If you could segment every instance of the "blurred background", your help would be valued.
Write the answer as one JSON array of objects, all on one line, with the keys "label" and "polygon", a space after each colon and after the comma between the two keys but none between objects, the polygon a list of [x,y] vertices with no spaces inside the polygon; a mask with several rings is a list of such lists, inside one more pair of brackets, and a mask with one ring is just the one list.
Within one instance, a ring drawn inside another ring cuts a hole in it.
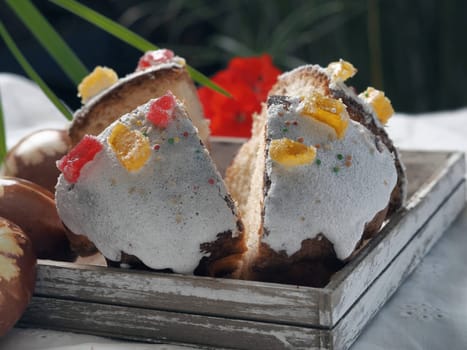
[{"label": "blurred background", "polygon": [[[351,61],[360,71],[350,82],[359,92],[369,85],[385,90],[397,111],[411,113],[453,109],[467,106],[467,49],[466,45],[467,23],[467,1],[461,0],[244,0],[229,1],[209,0],[108,0],[98,1],[82,0],[81,2],[138,33],[158,46],[169,48],[187,59],[188,63],[209,76],[226,67],[228,60],[235,56],[252,56],[267,52],[271,55],[275,64],[284,71],[305,63],[317,63],[323,65],[340,58]],[[133,71],[141,53],[46,0],[33,1],[74,50],[90,70],[97,65],[105,65],[114,69],[122,76]],[[0,17],[32,65],[43,77],[52,89],[72,108],[80,107],[75,88],[5,4],[0,5]],[[0,43],[0,72],[24,73],[1,41]]]}]

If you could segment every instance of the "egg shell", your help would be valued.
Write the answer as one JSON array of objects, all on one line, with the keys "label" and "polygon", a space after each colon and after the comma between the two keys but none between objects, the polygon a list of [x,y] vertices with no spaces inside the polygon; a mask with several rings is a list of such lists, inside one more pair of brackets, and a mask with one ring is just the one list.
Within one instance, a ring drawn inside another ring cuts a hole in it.
[{"label": "egg shell", "polygon": [[31,241],[37,257],[41,259],[47,259],[68,261],[72,261],[76,258],[76,254],[72,251],[63,225],[57,213],[53,194],[42,187],[36,184],[26,180],[13,177],[0,177],[0,216],[5,218],[17,224],[28,236]]},{"label": "egg shell", "polygon": [[34,290],[36,275],[36,268],[35,270],[36,259],[31,242],[27,236],[19,226],[4,218],[0,217],[0,337],[4,335],[11,329],[21,316],[28,304],[30,300]]},{"label": "egg shell", "polygon": [[70,146],[70,140],[66,130],[56,129],[44,129],[33,132],[21,139],[14,147],[10,149],[6,156],[2,175],[16,177],[28,180],[46,188],[50,192],[54,193],[57,180],[60,173],[56,166],[56,161],[66,154]]}]

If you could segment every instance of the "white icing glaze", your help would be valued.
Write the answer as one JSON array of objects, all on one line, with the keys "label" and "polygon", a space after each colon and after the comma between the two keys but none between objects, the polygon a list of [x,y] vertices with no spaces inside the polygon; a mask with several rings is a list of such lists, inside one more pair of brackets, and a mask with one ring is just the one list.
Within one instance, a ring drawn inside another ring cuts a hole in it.
[{"label": "white icing glaze", "polygon": [[[205,253],[200,251],[200,244],[214,241],[218,233],[230,231],[237,236],[237,218],[234,211],[225,200],[227,193],[220,175],[213,164],[206,149],[202,144],[191,121],[179,105],[175,108],[175,118],[164,131],[156,127],[145,118],[151,101],[112,124],[97,137],[103,143],[103,150],[84,166],[77,182],[72,186],[60,174],[56,194],[58,212],[65,225],[78,234],[86,234],[109,260],[120,261],[121,251],[136,256],[148,266],[155,269],[171,268],[178,273],[192,273]],[[160,149],[152,151],[148,161],[140,170],[130,173],[122,167],[106,140],[117,122],[125,124],[131,129],[146,132],[152,146],[159,143]],[[169,137],[174,139],[173,145],[168,142]]]},{"label": "white icing glaze", "polygon": [[[301,242],[305,239],[314,237],[322,232],[333,244],[338,258],[345,259],[352,253],[363,232],[365,224],[373,218],[375,214],[386,207],[397,180],[397,173],[393,156],[382,143],[377,142],[381,152],[377,149],[375,136],[361,124],[350,120],[344,139],[335,139],[333,130],[328,126],[313,119],[300,114],[302,104],[298,98],[289,98],[292,103],[288,111],[283,105],[274,104],[269,107],[269,117],[267,123],[267,138],[278,139],[285,137],[295,140],[301,137],[306,145],[320,145],[315,158],[320,160],[320,166],[315,161],[306,165],[286,168],[266,157],[266,172],[272,183],[264,198],[264,233],[262,241],[278,252],[283,250],[290,256],[301,248]],[[346,156],[351,156],[350,166],[345,166]],[[291,122],[285,133],[284,126],[286,121]],[[337,173],[333,170],[336,166],[340,167]],[[298,125],[292,125],[295,120]],[[342,155],[343,159],[338,159]]]}]

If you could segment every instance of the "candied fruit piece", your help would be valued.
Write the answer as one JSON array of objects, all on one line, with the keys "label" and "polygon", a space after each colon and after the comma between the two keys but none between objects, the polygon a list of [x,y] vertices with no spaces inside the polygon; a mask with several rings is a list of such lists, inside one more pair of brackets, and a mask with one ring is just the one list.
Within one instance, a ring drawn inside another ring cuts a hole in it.
[{"label": "candied fruit piece", "polygon": [[89,75],[84,78],[78,86],[78,96],[81,97],[82,103],[86,103],[90,99],[105,89],[113,85],[118,81],[118,77],[115,71],[109,68],[105,67],[97,66]]},{"label": "candied fruit piece", "polygon": [[151,149],[149,139],[140,132],[136,130],[131,130],[125,125],[121,123],[117,123],[114,127],[108,139],[108,142],[121,164],[129,171],[136,171],[145,165],[151,154]]},{"label": "candied fruit piece", "polygon": [[391,101],[387,98],[383,92],[372,87],[368,87],[365,91],[360,94],[359,93],[359,97],[372,106],[377,116],[381,123],[386,124],[390,117],[394,114],[394,110],[392,106]]},{"label": "candied fruit piece", "polygon": [[172,119],[176,103],[175,97],[170,91],[168,93],[155,100],[149,107],[149,111],[147,115],[147,119],[151,122],[157,127],[163,129],[167,127]]},{"label": "candied fruit piece", "polygon": [[312,146],[308,146],[302,143],[294,141],[290,139],[287,138],[277,139],[271,141],[269,149],[270,158],[282,165],[287,166],[296,166],[303,165],[311,163],[314,159],[316,155],[316,148]]},{"label": "candied fruit piece", "polygon": [[318,93],[313,93],[310,97],[306,98],[302,114],[313,118],[320,122],[324,123],[333,128],[338,138],[341,139],[345,134],[348,124],[348,120],[349,118],[347,114],[345,105],[339,100],[324,96]]},{"label": "candied fruit piece", "polygon": [[352,77],[356,74],[357,70],[350,62],[341,59],[337,62],[333,62],[328,65],[327,70],[331,77],[331,81],[333,82],[340,81],[344,81]]},{"label": "candied fruit piece", "polygon": [[94,159],[95,155],[102,149],[102,145],[95,136],[85,135],[81,141],[67,154],[60,159],[57,163],[57,167],[63,174],[66,180],[71,183],[76,183],[79,178],[82,169],[85,164]]},{"label": "candied fruit piece", "polygon": [[165,63],[171,60],[174,56],[173,51],[166,49],[157,49],[159,50],[148,51],[140,58],[137,66],[136,71],[144,70],[145,69],[158,64]]}]

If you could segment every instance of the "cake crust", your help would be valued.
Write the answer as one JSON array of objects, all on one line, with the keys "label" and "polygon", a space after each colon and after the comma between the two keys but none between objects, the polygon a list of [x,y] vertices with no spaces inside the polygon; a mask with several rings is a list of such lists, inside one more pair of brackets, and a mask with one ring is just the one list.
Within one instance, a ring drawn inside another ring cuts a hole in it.
[{"label": "cake crust", "polygon": [[202,108],[198,99],[195,86],[185,68],[177,64],[166,63],[130,74],[88,101],[83,107],[75,112],[69,131],[72,146],[76,145],[86,134],[97,135],[115,120],[151,99],[159,97],[170,91],[182,101],[196,126],[203,141],[207,139],[209,132],[207,122],[203,115]]}]

